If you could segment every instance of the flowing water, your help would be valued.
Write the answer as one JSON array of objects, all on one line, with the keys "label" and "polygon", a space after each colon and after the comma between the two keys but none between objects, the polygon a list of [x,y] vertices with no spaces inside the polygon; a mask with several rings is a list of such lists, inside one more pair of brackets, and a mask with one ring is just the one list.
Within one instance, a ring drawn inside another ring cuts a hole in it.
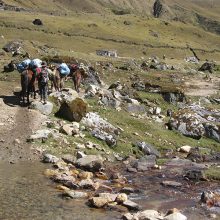
[{"label": "flowing water", "polygon": [[13,165],[8,163],[0,163],[0,220],[15,220],[30,220],[69,220],[88,220],[107,220],[119,218],[120,214],[115,212],[93,209],[90,208],[86,205],[84,200],[66,200],[59,197],[59,193],[47,178],[43,176],[43,171],[46,169],[47,165],[37,162],[21,162]]}]

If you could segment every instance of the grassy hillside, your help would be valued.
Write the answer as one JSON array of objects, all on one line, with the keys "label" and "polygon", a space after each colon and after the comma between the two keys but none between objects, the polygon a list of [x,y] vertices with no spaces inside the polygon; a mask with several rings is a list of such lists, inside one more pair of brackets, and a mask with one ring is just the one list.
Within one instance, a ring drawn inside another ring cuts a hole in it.
[{"label": "grassy hillside", "polygon": [[[187,56],[191,56],[192,54],[188,47],[194,48],[201,59],[211,59],[220,60],[220,35],[215,32],[220,20],[220,15],[218,11],[220,7],[220,1],[214,0],[210,1],[202,0],[188,0],[184,1],[176,0],[163,0],[162,2],[168,10],[159,19],[152,16],[152,7],[155,0],[86,0],[82,1],[78,0],[32,0],[28,1],[16,0],[3,0],[7,4],[25,8],[27,11],[14,12],[12,11],[1,11],[0,16],[0,30],[5,39],[0,39],[0,47],[9,41],[19,39],[24,40],[24,47],[33,54],[47,55],[48,54],[64,54],[72,56],[95,57],[95,50],[105,48],[118,50],[119,56],[140,58],[141,57],[156,55],[160,57],[164,54],[169,58],[183,59]],[[43,26],[36,26],[31,23],[36,18],[41,18],[44,24]],[[131,13],[124,15],[116,15],[111,11],[124,10]],[[198,15],[201,15],[200,19],[200,23],[198,26]]]}]

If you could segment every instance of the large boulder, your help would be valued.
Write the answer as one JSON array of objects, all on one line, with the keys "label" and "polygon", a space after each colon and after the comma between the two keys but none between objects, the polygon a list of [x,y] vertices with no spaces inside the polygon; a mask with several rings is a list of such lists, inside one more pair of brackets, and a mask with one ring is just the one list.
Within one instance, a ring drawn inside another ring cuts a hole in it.
[{"label": "large boulder", "polygon": [[207,109],[203,107],[196,105],[191,105],[179,110],[179,111],[172,115],[172,116],[168,124],[170,129],[176,130],[186,136],[191,137],[195,139],[199,139],[203,136],[216,140],[218,142],[220,142],[220,125],[219,127],[220,119],[220,113],[218,110],[212,109]]},{"label": "large boulder", "polygon": [[172,92],[166,91],[168,92],[162,92],[162,95],[165,101],[167,101],[167,102],[175,105],[179,102],[181,103],[185,103],[186,99],[186,98],[183,92]]},{"label": "large boulder", "polygon": [[76,163],[77,167],[93,172],[99,171],[102,167],[103,165],[103,161],[104,161],[102,157],[99,155],[89,155],[87,156],[86,156],[77,160]]},{"label": "large boulder", "polygon": [[62,89],[62,91],[57,91],[50,94],[51,99],[52,99],[55,103],[60,104],[64,102],[70,102],[77,98],[79,98],[79,94],[74,90],[70,88],[66,88]]},{"label": "large boulder", "polygon": [[82,124],[84,124],[87,130],[89,130],[93,136],[99,139],[104,141],[110,146],[115,146],[117,142],[116,137],[117,139],[117,135],[119,135],[119,130],[112,125],[108,122],[99,116],[98,114],[90,112],[85,115],[87,116],[82,119]]},{"label": "large boulder", "polygon": [[30,108],[33,109],[40,111],[42,114],[46,115],[50,115],[52,113],[53,109],[53,104],[50,102],[45,103],[47,104],[43,104],[43,103],[39,101],[35,101],[31,103]]},{"label": "large boulder", "polygon": [[72,121],[80,122],[82,118],[86,115],[87,109],[87,104],[84,100],[80,98],[77,98],[70,102],[63,102],[61,105],[59,110],[56,114],[56,116],[60,117],[69,121],[74,122]]}]

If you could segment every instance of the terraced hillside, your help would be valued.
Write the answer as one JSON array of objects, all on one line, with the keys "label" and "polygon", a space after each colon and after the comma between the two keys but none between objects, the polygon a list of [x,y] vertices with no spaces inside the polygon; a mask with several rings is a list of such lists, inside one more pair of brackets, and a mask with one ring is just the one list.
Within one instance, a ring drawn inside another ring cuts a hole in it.
[{"label": "terraced hillside", "polygon": [[[86,55],[94,55],[96,49],[108,48],[118,50],[119,56],[126,57],[140,57],[146,55],[156,55],[161,56],[165,54],[171,58],[183,59],[187,56],[191,56],[192,52],[188,48],[193,48],[201,59],[209,59],[214,57],[216,61],[219,60],[220,37],[219,32],[220,12],[220,2],[216,0],[209,1],[201,0],[188,0],[184,1],[176,0],[161,0],[162,8],[158,18],[154,18],[153,11],[155,0],[130,0],[126,1],[94,0],[87,0],[83,1],[75,0],[38,0],[34,1],[8,0],[3,0],[4,4],[21,8],[25,10],[12,11],[11,8],[0,12],[0,30],[4,38],[0,40],[1,46],[10,40],[20,39],[24,41],[24,45],[31,51],[42,54],[49,50],[53,50],[55,54],[60,53],[70,55],[75,55],[80,52]],[[31,23],[36,18],[40,18],[43,22],[44,26],[36,26]]]}]

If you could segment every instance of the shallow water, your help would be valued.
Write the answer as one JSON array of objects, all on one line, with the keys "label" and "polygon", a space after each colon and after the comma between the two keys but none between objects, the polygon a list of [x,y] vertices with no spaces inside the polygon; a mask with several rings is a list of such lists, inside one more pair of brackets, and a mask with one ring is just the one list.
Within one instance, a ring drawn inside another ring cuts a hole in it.
[{"label": "shallow water", "polygon": [[0,163],[0,219],[8,219],[12,220],[25,219],[42,220],[40,219],[49,220],[67,220],[71,219],[78,220],[76,219],[85,220],[105,220],[116,219],[120,217],[120,213],[119,213],[88,208],[85,204],[85,200],[65,200],[59,197],[59,193],[58,192],[48,179],[43,176],[43,172],[48,166],[39,162],[22,162],[17,164]]}]

